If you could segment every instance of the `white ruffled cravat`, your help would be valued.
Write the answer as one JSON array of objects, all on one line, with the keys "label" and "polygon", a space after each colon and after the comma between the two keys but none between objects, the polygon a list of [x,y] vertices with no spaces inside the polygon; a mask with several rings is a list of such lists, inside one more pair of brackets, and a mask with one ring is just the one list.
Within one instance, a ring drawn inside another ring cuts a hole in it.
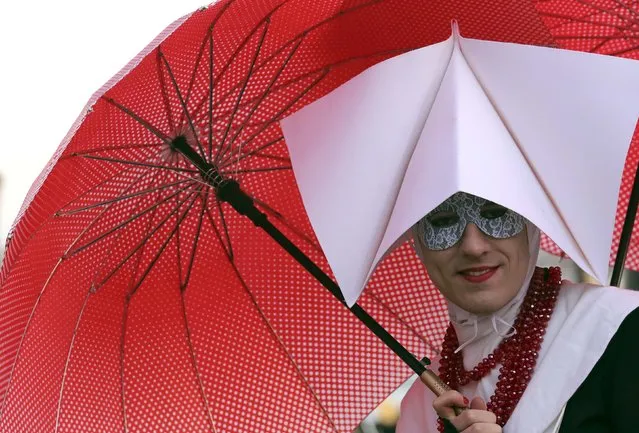
[{"label": "white ruffled cravat", "polygon": [[[535,270],[539,249],[539,230],[531,224],[527,224],[527,228],[530,258],[527,274],[516,296],[503,307],[491,315],[481,316],[471,313],[448,301],[449,316],[456,332],[460,345],[457,350],[462,352],[464,366],[466,370],[471,370],[483,359],[495,350],[502,340],[514,334],[515,330],[513,326]],[[486,401],[494,392],[499,374],[499,368],[494,368],[491,373],[479,382],[469,384],[462,388],[462,392],[468,396],[480,396]]]}]

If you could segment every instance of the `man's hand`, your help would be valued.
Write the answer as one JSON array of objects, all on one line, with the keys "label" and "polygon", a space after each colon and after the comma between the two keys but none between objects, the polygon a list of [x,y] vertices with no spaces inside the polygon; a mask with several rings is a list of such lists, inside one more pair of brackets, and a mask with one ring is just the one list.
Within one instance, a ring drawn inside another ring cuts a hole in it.
[{"label": "man's hand", "polygon": [[[493,413],[488,411],[485,403],[480,397],[476,397],[470,402],[470,406],[468,409],[468,400],[456,391],[448,391],[433,401],[433,406],[439,417],[449,420],[459,433],[502,433],[502,428],[496,422],[496,417]],[[463,408],[467,408],[459,415],[455,415],[454,407]]]}]

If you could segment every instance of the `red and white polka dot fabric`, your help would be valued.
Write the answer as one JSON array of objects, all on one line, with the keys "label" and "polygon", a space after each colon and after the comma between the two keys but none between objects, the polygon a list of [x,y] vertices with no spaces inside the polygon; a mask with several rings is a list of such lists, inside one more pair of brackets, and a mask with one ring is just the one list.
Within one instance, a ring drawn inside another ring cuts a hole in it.
[{"label": "red and white polka dot fabric", "polygon": [[[447,39],[453,18],[467,37],[581,49],[606,49],[615,55],[624,49],[623,44],[570,45],[555,14],[583,13],[583,27],[593,20],[605,27],[622,27],[619,16],[589,15],[584,2],[465,0],[225,0],[177,21],[94,95],[30,193],[15,224],[0,274],[0,432],[214,432],[219,433],[348,432],[412,372],[349,312],[266,235],[219,200],[190,164],[170,144],[179,136],[226,177],[236,179],[274,223],[325,271],[330,272],[303,209],[278,121],[372,65],[398,53]],[[379,266],[360,304],[416,356],[433,356],[440,344],[446,322],[445,304],[428,280],[410,245],[404,244]],[[581,27],[564,30],[586,32]]]}]

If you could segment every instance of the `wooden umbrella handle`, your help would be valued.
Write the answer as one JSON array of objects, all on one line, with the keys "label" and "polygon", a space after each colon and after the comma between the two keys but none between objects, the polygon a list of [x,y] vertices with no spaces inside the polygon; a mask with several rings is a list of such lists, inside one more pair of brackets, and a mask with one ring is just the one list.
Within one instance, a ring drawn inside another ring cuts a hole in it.
[{"label": "wooden umbrella handle", "polygon": [[[444,393],[452,389],[444,382],[430,369],[426,368],[420,376],[421,381],[438,397]],[[453,407],[453,409],[456,415],[460,415],[465,408]]]}]

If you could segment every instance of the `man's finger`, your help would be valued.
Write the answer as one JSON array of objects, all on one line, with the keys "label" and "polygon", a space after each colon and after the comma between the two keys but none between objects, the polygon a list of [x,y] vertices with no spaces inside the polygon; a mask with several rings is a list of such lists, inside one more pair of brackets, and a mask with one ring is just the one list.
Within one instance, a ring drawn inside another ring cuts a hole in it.
[{"label": "man's finger", "polygon": [[468,400],[463,395],[456,391],[452,390],[444,393],[433,401],[433,407],[440,418],[450,419],[456,416],[454,409],[455,407],[460,408],[468,407]]},{"label": "man's finger", "polygon": [[470,404],[470,408],[473,409],[483,410],[487,410],[487,406],[483,399],[480,397],[474,397],[471,402]]},{"label": "man's finger", "polygon": [[468,409],[463,411],[460,415],[450,419],[451,422],[460,433],[465,430],[469,427],[475,424],[495,424],[496,420],[496,416],[491,412],[486,411],[477,409]]}]

